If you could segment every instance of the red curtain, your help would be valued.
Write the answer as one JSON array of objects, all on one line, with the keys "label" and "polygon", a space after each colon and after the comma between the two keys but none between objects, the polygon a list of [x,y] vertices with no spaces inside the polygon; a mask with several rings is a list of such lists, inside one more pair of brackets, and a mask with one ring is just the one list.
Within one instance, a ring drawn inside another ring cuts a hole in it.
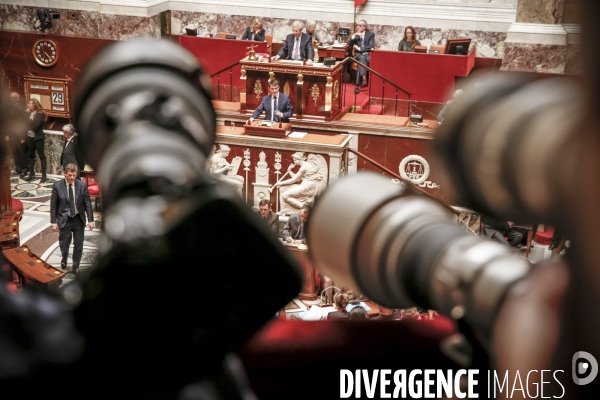
[{"label": "red curtain", "polygon": [[360,6],[364,4],[368,0],[354,0],[354,6],[355,8]]}]

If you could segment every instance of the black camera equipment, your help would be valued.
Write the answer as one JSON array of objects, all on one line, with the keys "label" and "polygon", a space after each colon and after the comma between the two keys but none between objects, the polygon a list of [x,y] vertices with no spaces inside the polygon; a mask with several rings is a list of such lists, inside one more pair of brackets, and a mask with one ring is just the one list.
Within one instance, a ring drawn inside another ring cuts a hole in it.
[{"label": "black camera equipment", "polygon": [[54,26],[52,20],[56,19],[60,19],[60,14],[50,9],[39,9],[37,13],[38,16],[33,25],[34,29],[44,33],[46,29],[50,29]]},{"label": "black camera equipment", "polygon": [[557,224],[565,221],[556,221],[564,214],[565,200],[573,190],[568,186],[578,174],[577,156],[573,153],[576,149],[573,133],[583,121],[581,111],[584,107],[584,95],[574,79],[564,77],[544,79],[533,81],[526,75],[511,74],[485,78],[473,77],[463,95],[453,101],[448,115],[436,133],[434,148],[438,170],[452,181],[457,204],[511,221]]},{"label": "black camera equipment", "polygon": [[509,247],[471,235],[451,220],[449,211],[437,202],[417,193],[412,186],[403,183],[397,185],[378,175],[371,173],[360,173],[339,180],[329,186],[320,197],[313,210],[307,232],[308,243],[316,268],[332,278],[336,285],[357,290],[380,305],[390,308],[406,308],[414,306],[435,310],[465,321],[480,333],[489,334],[502,301],[508,290],[529,272],[530,262],[513,254]]},{"label": "black camera equipment", "polygon": [[[243,375],[232,353],[301,291],[301,271],[295,260],[270,230],[230,187],[205,171],[206,159],[215,141],[215,113],[211,103],[210,86],[193,56],[170,41],[141,40],[115,43],[92,60],[79,79],[74,110],[81,145],[87,160],[97,172],[102,188],[104,211],[104,228],[95,265],[63,288],[63,301],[73,311],[68,317],[61,330],[45,328],[38,333],[49,335],[51,340],[37,342],[34,335],[23,334],[22,339],[2,348],[35,349],[35,353],[21,352],[42,364],[41,368],[25,371],[27,380],[18,384],[20,396],[43,394],[58,376],[70,380],[60,395],[68,398],[108,398],[118,394],[125,398],[248,399],[253,398],[243,383]],[[75,345],[81,356],[74,360],[73,349],[62,347],[64,340]],[[260,288],[270,294],[256,301],[251,295]],[[49,357],[60,351],[66,360],[62,365]],[[9,325],[35,328],[31,320]],[[6,363],[16,368],[22,360],[15,357]],[[81,336],[74,335],[68,329],[74,323]],[[46,316],[46,324],[55,321]]]}]

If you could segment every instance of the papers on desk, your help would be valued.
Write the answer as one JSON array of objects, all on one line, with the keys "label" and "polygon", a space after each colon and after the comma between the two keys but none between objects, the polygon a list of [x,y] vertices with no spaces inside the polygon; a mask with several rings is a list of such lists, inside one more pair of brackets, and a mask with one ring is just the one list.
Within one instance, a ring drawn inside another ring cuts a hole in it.
[{"label": "papers on desk", "polygon": [[307,134],[307,132],[303,132],[295,131],[288,135],[288,137],[293,138],[304,138]]},{"label": "papers on desk", "polygon": [[332,312],[337,310],[332,306],[326,307],[321,307],[314,305],[308,310],[304,316],[304,321],[317,321],[325,319],[327,315]]},{"label": "papers on desk", "polygon": [[303,63],[303,61],[289,60],[279,59],[278,62],[289,63],[298,65],[302,65]]},{"label": "papers on desk", "polygon": [[339,44],[334,44],[330,47],[337,48],[344,48],[346,45],[346,43],[337,43]]}]

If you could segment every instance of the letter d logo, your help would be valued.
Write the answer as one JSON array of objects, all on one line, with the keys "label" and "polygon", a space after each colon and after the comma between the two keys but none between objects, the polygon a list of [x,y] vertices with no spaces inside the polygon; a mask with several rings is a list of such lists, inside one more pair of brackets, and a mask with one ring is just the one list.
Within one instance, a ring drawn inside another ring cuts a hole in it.
[{"label": "letter d logo", "polygon": [[[583,351],[578,351],[580,352],[575,353],[572,359],[572,377],[575,384],[580,385],[586,385],[590,383],[594,380],[598,373],[598,364],[594,356],[587,352]],[[585,378],[579,378],[577,374],[583,374],[590,369],[589,375]],[[577,361],[582,358],[587,362],[582,362],[578,365]]]}]

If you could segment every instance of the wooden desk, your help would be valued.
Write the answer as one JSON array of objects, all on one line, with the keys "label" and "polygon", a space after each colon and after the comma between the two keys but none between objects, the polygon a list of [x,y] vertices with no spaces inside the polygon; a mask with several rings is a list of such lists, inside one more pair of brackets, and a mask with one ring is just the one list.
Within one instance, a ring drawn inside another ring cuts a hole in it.
[{"label": "wooden desk", "polygon": [[288,95],[294,108],[295,118],[300,119],[304,117],[329,121],[335,118],[342,110],[341,81],[343,65],[339,63],[331,68],[282,62],[250,62],[243,60],[239,62],[242,68],[241,77],[246,83],[240,94],[240,108],[242,113],[254,111],[260,104],[264,96],[269,94],[269,88],[268,81],[274,78],[278,80],[280,85],[280,91]]},{"label": "wooden desk", "polygon": [[318,53],[321,63],[325,57],[333,57],[339,60],[343,60],[346,55],[348,45],[341,48],[337,47],[327,46],[318,46]]},{"label": "wooden desk", "polygon": [[318,295],[318,288],[315,283],[316,272],[311,262],[308,254],[308,250],[299,250],[297,247],[285,246],[290,250],[294,256],[299,262],[302,267],[304,274],[304,283],[300,293],[298,294],[299,298],[306,300],[316,300]]},{"label": "wooden desk", "polygon": [[[370,67],[388,79],[412,94],[411,100],[416,101],[445,103],[455,88],[455,78],[468,76],[473,68],[475,59],[475,51],[473,50],[466,56],[377,50],[371,53]],[[395,88],[388,84],[385,87],[385,93],[382,93],[383,87],[381,78],[373,74],[370,81],[371,96],[376,97],[395,98]],[[399,93],[400,99],[406,99],[405,95]]]},{"label": "wooden desk", "polygon": [[53,291],[58,290],[66,273],[41,260],[38,256],[32,253],[27,246],[23,246],[15,248],[3,250],[2,254],[9,263],[18,277],[17,287],[29,286],[42,288],[49,291]]},{"label": "wooden desk", "polygon": [[18,247],[20,242],[19,231],[19,222],[22,217],[22,212],[18,211],[6,211],[1,214],[0,221],[0,250],[3,250]]}]

